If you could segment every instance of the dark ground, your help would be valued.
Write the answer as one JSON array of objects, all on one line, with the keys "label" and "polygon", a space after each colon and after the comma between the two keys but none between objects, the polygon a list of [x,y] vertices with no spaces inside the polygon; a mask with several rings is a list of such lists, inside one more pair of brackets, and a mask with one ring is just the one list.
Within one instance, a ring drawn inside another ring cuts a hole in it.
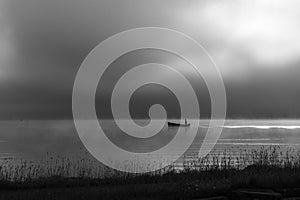
[{"label": "dark ground", "polygon": [[[195,171],[187,171],[179,173],[172,172],[162,175],[141,175],[133,177],[111,178],[104,179],[68,178],[55,177],[33,180],[20,183],[12,182],[2,182],[0,195],[0,199],[34,199],[38,200],[47,199],[51,200],[55,199],[59,200],[72,199],[72,200],[83,199],[91,200],[98,199],[196,199],[208,197],[222,196],[226,196],[230,199],[245,199],[245,197],[239,197],[236,192],[242,188],[254,189],[262,189],[268,192],[271,190],[283,197],[300,196],[300,190],[289,188],[296,188],[300,186],[300,169],[296,168],[282,168],[263,166],[251,166],[243,170],[212,170],[203,172]],[[249,199],[277,199],[275,198],[262,198],[252,197]]]}]

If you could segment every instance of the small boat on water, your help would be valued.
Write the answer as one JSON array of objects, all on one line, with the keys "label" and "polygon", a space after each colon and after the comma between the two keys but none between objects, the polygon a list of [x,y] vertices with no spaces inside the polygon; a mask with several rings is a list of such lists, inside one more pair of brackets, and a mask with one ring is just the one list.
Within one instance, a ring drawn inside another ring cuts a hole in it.
[{"label": "small boat on water", "polygon": [[188,121],[185,119],[185,123],[184,124],[172,122],[168,122],[168,126],[171,127],[179,127],[177,126],[189,127],[190,125],[191,124],[186,122]]}]

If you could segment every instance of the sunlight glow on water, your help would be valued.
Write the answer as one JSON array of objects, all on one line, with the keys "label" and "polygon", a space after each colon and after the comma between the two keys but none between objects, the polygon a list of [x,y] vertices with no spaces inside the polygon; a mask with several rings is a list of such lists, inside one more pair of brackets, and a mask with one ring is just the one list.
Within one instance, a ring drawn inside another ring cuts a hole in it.
[{"label": "sunlight glow on water", "polygon": [[270,125],[272,126],[268,125],[243,125],[237,126],[239,125],[227,126],[229,125],[223,127],[225,128],[229,128],[233,129],[237,128],[238,129],[243,128],[247,128],[264,129],[291,129],[289,130],[296,129],[300,129],[300,126],[280,125]]}]

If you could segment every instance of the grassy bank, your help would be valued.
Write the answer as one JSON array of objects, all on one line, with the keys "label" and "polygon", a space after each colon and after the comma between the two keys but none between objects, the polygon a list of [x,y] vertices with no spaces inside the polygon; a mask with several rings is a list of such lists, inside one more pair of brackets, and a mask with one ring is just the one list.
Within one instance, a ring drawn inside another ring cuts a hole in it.
[{"label": "grassy bank", "polygon": [[227,195],[238,188],[251,188],[272,189],[275,191],[280,191],[285,188],[292,188],[299,187],[300,183],[300,157],[298,152],[293,150],[282,151],[277,147],[270,147],[257,150],[241,150],[240,152],[216,154],[212,154],[204,158],[195,160],[186,157],[180,165],[174,165],[156,172],[147,174],[133,174],[118,172],[96,164],[92,161],[81,159],[75,162],[62,158],[56,158],[50,157],[46,162],[37,164],[23,161],[19,164],[12,164],[7,160],[2,163],[0,167],[0,199],[64,199],[68,198],[77,199],[187,199],[221,195]]}]

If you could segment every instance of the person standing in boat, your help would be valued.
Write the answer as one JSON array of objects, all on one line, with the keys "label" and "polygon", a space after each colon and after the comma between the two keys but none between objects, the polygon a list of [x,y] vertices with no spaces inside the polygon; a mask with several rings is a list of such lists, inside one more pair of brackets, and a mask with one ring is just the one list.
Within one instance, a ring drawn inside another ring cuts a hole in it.
[{"label": "person standing in boat", "polygon": [[185,117],[185,125],[187,125],[187,119]]}]

